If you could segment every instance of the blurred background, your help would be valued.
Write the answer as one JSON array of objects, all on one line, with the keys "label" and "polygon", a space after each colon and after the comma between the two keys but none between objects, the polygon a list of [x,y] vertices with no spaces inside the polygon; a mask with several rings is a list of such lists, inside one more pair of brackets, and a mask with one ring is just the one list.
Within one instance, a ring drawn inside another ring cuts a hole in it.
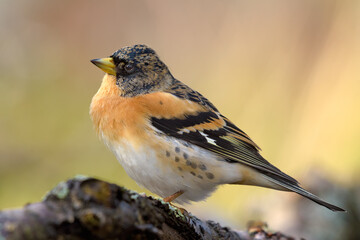
[{"label": "blurred background", "polygon": [[301,1],[242,1],[236,0],[166,1],[156,0],[130,1],[103,1],[87,0],[69,1],[21,0],[15,1],[1,0],[0,8],[0,209],[18,207],[29,202],[40,201],[46,192],[59,182],[78,174],[94,176],[142,192],[150,194],[128,177],[114,157],[97,138],[88,114],[90,101],[100,85],[103,72],[90,63],[90,59],[108,56],[123,46],[143,43],[155,49],[175,77],[208,97],[224,114],[249,135],[262,149],[263,156],[287,173],[299,180],[303,186],[329,201],[347,209],[348,213],[334,213],[294,194],[246,186],[222,186],[207,201],[186,206],[187,210],[203,219],[211,219],[237,229],[244,229],[248,220],[262,220],[268,222],[269,228],[309,239],[358,239],[360,192],[360,43],[360,2],[337,0]]}]

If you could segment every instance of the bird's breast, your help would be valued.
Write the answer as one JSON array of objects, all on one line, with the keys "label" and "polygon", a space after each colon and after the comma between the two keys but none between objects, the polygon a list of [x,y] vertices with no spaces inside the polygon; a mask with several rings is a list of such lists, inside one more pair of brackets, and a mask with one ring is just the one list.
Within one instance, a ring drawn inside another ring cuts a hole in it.
[{"label": "bird's breast", "polygon": [[91,109],[90,113],[97,133],[103,140],[113,142],[119,142],[125,138],[128,142],[138,145],[137,141],[143,137],[145,131],[146,125],[146,119],[142,113],[136,108],[140,107],[130,103],[126,99],[119,97],[102,97],[104,98],[94,99],[91,105]]},{"label": "bird's breast", "polygon": [[149,119],[152,117],[165,118],[183,118],[188,114],[193,114],[204,109],[201,105],[176,97],[169,93],[162,92],[158,92],[131,97],[122,97],[119,89],[116,84],[116,77],[106,74],[100,88],[92,100],[90,108],[90,113],[93,123],[98,134],[103,140],[114,142],[118,142],[125,140],[135,147],[145,143],[154,131]]}]

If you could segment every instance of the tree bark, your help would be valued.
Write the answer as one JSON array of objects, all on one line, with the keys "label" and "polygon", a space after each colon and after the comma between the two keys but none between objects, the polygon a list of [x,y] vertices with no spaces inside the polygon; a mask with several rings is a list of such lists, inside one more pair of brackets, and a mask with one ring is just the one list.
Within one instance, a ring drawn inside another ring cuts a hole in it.
[{"label": "tree bark", "polygon": [[260,226],[253,225],[246,231],[237,231],[224,227],[212,221],[202,221],[186,212],[182,213],[179,209],[152,197],[147,197],[121,187],[93,178],[80,176],[59,184],[47,194],[41,202],[29,204],[20,209],[5,210],[0,212],[0,240],[7,239],[11,240],[24,239],[67,239],[71,240],[86,239],[170,239],[178,240],[183,239],[236,239],[240,240],[257,239],[294,239],[279,233],[268,233]]}]

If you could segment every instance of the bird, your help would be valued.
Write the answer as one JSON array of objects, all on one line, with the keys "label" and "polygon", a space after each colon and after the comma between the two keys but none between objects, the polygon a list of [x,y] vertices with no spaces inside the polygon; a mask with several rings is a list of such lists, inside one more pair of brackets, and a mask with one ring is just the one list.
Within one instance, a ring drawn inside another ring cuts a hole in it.
[{"label": "bird", "polygon": [[325,201],[301,187],[299,182],[276,167],[259,154],[260,148],[249,136],[226,117],[205,97],[174,77],[167,66],[159,57],[153,49],[142,43],[121,48],[108,57],[90,60],[105,73],[99,89],[92,99],[90,106],[90,115],[98,136],[114,154],[128,175],[140,185],[163,198],[165,202],[182,204],[204,200],[222,184],[249,185],[258,186],[277,190],[294,192],[319,204],[333,211],[346,211]]}]

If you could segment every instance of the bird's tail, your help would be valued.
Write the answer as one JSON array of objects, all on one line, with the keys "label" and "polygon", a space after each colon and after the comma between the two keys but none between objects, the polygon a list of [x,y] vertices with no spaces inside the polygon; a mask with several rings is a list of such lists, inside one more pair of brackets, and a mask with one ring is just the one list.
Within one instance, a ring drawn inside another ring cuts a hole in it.
[{"label": "bird's tail", "polygon": [[265,174],[267,175],[263,175],[266,179],[290,191],[292,191],[321,205],[333,211],[345,211],[345,210],[341,208],[326,202],[320,199],[320,198],[313,194],[307,191],[301,187],[295,182],[294,183],[286,181],[286,179],[282,179],[281,177],[275,176],[273,177],[268,175],[271,175],[269,174]]}]

